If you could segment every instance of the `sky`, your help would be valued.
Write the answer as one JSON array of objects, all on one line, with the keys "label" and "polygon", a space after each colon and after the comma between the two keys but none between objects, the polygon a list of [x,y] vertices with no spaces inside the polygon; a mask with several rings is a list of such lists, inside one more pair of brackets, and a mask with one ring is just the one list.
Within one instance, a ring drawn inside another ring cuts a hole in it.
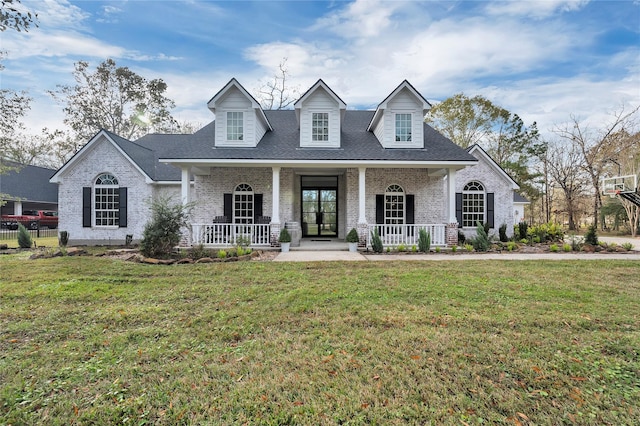
[{"label": "sky", "polygon": [[64,129],[62,107],[47,94],[58,86],[75,84],[72,73],[75,61],[88,61],[92,70],[108,57],[148,79],[161,78],[168,84],[166,95],[177,103],[172,115],[180,121],[205,125],[214,118],[205,104],[234,76],[251,93],[274,75],[285,58],[291,88],[303,93],[321,78],[353,109],[373,109],[405,79],[433,104],[459,93],[481,95],[521,117],[528,126],[535,121],[542,134],[575,118],[594,129],[611,120],[613,112],[640,106],[640,0],[613,1],[563,0],[513,1],[261,1],[139,0],[22,0],[23,7],[38,13],[38,27],[25,32],[7,31],[0,33],[0,50],[6,51],[0,83],[2,89],[24,90],[33,98],[31,111],[24,121],[31,133],[39,133],[41,128]]}]

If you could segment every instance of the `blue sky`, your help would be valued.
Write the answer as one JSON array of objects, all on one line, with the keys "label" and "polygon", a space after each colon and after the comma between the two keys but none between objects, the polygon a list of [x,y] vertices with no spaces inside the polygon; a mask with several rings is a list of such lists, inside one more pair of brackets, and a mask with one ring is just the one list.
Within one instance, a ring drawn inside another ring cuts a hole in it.
[{"label": "blue sky", "polygon": [[26,90],[34,100],[26,123],[35,134],[43,127],[63,128],[62,108],[46,94],[60,84],[73,84],[73,63],[83,59],[93,67],[109,57],[147,78],[162,78],[169,86],[167,95],[176,102],[175,118],[204,125],[214,117],[206,108],[206,102],[233,76],[252,92],[277,71],[278,64],[286,57],[292,87],[303,92],[321,77],[351,108],[373,108],[406,78],[430,101],[436,102],[461,92],[471,96],[479,94],[521,116],[528,125],[535,120],[543,134],[574,116],[594,127],[610,118],[611,111],[640,105],[640,1],[539,0],[535,1],[315,1],[230,1],[220,2],[189,0],[22,0],[23,5],[39,14],[39,26],[26,33],[2,32],[0,49],[7,52],[0,83],[4,89]]}]

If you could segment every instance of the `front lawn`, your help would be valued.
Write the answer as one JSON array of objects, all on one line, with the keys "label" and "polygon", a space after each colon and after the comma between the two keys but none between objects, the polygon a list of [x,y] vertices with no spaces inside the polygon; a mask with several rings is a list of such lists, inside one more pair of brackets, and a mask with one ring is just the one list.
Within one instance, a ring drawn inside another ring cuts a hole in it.
[{"label": "front lawn", "polygon": [[640,262],[611,260],[541,261],[442,261],[291,263],[251,262],[164,266],[145,265],[95,257],[68,257],[31,261],[23,254],[0,256],[0,424],[352,424],[533,424],[628,425],[640,423]]}]

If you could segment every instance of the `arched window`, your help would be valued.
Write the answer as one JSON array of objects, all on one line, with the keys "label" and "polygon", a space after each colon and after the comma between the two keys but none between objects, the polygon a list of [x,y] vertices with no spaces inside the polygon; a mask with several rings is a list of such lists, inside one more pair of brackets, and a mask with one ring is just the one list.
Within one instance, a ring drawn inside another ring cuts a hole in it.
[{"label": "arched window", "polygon": [[472,181],[465,185],[462,195],[462,227],[476,227],[478,222],[484,224],[486,221],[486,200],[484,187],[480,182]]},{"label": "arched window", "polygon": [[405,223],[405,196],[403,188],[401,186],[393,184],[388,186],[385,192],[384,215],[384,224],[399,224],[401,225]]},{"label": "arched window", "polygon": [[234,215],[233,222],[239,224],[252,224],[254,217],[254,193],[252,187],[247,184],[240,184],[235,188],[234,195],[234,209],[233,211]]},{"label": "arched window", "polygon": [[120,226],[120,189],[118,179],[110,173],[105,173],[98,176],[94,183],[94,210],[95,226]]}]

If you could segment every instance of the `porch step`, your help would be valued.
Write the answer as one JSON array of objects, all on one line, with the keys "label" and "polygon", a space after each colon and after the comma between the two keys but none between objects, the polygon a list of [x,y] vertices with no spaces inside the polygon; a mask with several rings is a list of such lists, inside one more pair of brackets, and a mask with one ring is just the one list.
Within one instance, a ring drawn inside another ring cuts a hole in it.
[{"label": "porch step", "polygon": [[290,249],[292,251],[348,251],[348,244],[344,240],[324,238],[319,237],[317,238],[304,238],[300,240],[300,245],[296,247],[291,246]]}]

